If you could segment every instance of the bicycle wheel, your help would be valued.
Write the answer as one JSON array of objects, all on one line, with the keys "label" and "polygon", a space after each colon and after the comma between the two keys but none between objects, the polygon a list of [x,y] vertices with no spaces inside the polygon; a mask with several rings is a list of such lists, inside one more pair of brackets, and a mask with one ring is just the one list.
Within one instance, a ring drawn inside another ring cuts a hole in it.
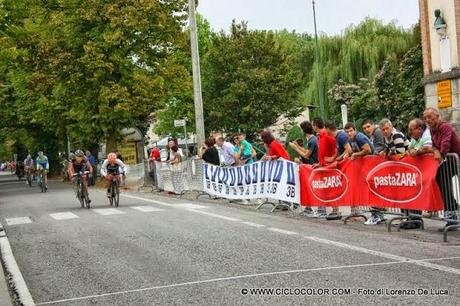
[{"label": "bicycle wheel", "polygon": [[79,180],[79,182],[77,182],[77,197],[80,203],[82,208],[86,207],[85,206],[85,201],[82,188],[82,184]]},{"label": "bicycle wheel", "polygon": [[46,192],[46,189],[44,177],[43,172],[40,176],[41,188],[41,192]]},{"label": "bicycle wheel", "polygon": [[87,209],[91,208],[90,207],[89,196],[87,188],[84,183],[83,185],[82,183],[83,195],[84,201]]},{"label": "bicycle wheel", "polygon": [[119,205],[119,189],[118,182],[116,182],[115,185],[114,199],[114,203],[115,207],[118,207]]},{"label": "bicycle wheel", "polygon": [[113,206],[114,202],[114,182],[112,181],[110,190],[110,194],[109,198],[110,206]]}]

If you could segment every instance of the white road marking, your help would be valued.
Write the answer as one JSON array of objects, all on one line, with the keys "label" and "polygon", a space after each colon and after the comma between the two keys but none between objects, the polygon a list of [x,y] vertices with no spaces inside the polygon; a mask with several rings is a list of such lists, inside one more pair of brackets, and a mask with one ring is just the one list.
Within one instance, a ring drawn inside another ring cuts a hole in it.
[{"label": "white road marking", "polygon": [[95,212],[101,215],[113,215],[124,214],[126,213],[118,209],[112,208],[105,208],[103,209],[91,209]]},{"label": "white road marking", "polygon": [[450,267],[436,264],[425,261],[416,260],[409,258],[388,253],[373,250],[361,247],[351,245],[339,242],[311,236],[306,236],[303,238],[310,240],[321,243],[327,244],[360,252],[396,261],[405,262],[421,266],[438,270],[455,274],[460,275],[460,269]]},{"label": "white road marking", "polygon": [[[5,235],[4,237],[0,237],[0,250],[6,271],[11,275],[13,284],[17,293],[19,297],[19,303],[26,306],[35,305],[35,304],[26,284],[18,266],[12,251],[8,239]],[[2,226],[0,223],[0,229]]]},{"label": "white road marking", "polygon": [[133,199],[140,200],[144,201],[149,202],[160,205],[172,207],[176,206],[176,205],[159,201],[158,200],[148,199],[136,196],[124,194],[120,194],[120,196]]},{"label": "white road marking", "polygon": [[150,206],[133,206],[135,207],[130,207],[130,208],[143,212],[156,212],[163,211],[165,210],[157,208]]},{"label": "white road marking", "polygon": [[5,219],[7,224],[10,225],[16,225],[27,224],[32,223],[32,220],[28,217],[18,217],[14,218],[7,218]]},{"label": "white road marking", "polygon": [[205,215],[213,217],[218,218],[229,221],[237,222],[241,221],[241,220],[234,218],[224,216],[216,214],[203,211],[196,210],[190,209],[189,210],[189,211]]},{"label": "white road marking", "polygon": [[65,212],[63,213],[57,213],[49,214],[49,216],[56,220],[66,220],[78,218],[80,217],[70,212]]},{"label": "white road marking", "polygon": [[[101,294],[84,296],[72,298],[51,301],[38,303],[35,305],[43,305],[56,304],[105,297],[134,293],[179,287],[226,281],[268,276],[301,273],[321,271],[345,269],[351,269],[363,267],[386,266],[403,264],[408,262],[394,261],[388,262],[348,265],[336,266],[332,266],[317,268],[304,269],[269,272],[254,274],[239,275],[235,276],[210,279],[198,281],[194,281],[158,286],[122,291],[112,292]],[[446,258],[436,258],[415,260],[412,262],[423,262],[437,260],[455,259],[460,257],[450,257]]]},{"label": "white road marking", "polygon": [[268,227],[268,230],[279,233],[290,235],[297,235],[297,233],[295,232],[285,230],[277,228],[270,227],[269,229]]},{"label": "white road marking", "polygon": [[182,204],[175,204],[174,206],[179,208],[192,209],[204,209],[208,208],[208,207],[200,205],[198,205],[190,203],[184,203]]},{"label": "white road marking", "polygon": [[243,222],[241,223],[249,226],[250,226],[259,228],[264,227],[266,226],[261,224],[250,222]]}]

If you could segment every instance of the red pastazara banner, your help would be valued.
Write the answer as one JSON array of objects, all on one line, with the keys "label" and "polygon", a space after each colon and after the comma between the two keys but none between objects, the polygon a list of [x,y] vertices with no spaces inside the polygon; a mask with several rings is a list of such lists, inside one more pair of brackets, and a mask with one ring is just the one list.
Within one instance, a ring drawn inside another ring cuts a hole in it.
[{"label": "red pastazara banner", "polygon": [[415,158],[407,156],[399,160],[391,160],[377,156],[369,156],[354,160],[345,160],[326,167],[314,168],[309,165],[300,165],[301,201],[302,206],[357,206],[394,207],[406,209],[435,211],[443,209],[443,202],[439,188],[436,181],[436,175],[439,163],[430,155]]}]

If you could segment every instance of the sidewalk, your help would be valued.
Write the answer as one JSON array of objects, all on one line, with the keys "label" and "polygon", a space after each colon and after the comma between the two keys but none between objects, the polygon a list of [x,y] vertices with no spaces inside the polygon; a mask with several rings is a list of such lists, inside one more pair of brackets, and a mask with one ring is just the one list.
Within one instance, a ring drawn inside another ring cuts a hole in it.
[{"label": "sidewalk", "polygon": [[[1,263],[0,264],[0,306],[12,306],[11,297],[9,293],[7,280],[5,276],[5,272]],[[4,236],[5,234],[1,225],[0,223],[0,237]]]}]

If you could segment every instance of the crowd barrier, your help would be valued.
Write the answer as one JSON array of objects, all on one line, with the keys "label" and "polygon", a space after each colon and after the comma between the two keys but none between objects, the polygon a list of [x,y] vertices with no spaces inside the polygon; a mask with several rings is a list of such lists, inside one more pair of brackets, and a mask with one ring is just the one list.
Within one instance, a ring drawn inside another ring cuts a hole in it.
[{"label": "crowd barrier", "polygon": [[[336,181],[330,181],[320,176],[316,179],[323,170],[311,169],[305,172],[304,166],[285,160],[257,162],[253,164],[237,167],[221,167],[205,163],[199,158],[188,159],[177,165],[171,165],[165,162],[151,162],[146,171],[152,179],[151,183],[155,188],[181,195],[188,191],[198,192],[198,196],[205,194],[215,198],[224,198],[230,200],[244,200],[265,199],[257,208],[267,203],[275,205],[272,211],[279,205],[286,205],[292,208],[299,205],[306,206],[351,206],[351,213],[342,219],[345,224],[351,219],[360,218],[366,220],[372,211],[378,209],[386,216],[393,216],[387,221],[388,231],[391,231],[395,221],[399,221],[397,231],[406,223],[419,223],[421,229],[425,229],[423,218],[446,221],[451,225],[444,229],[444,241],[447,240],[448,231],[453,228],[460,228],[458,202],[460,198],[459,178],[460,162],[457,154],[447,154],[444,160],[439,164],[430,156],[418,158],[407,157],[401,160],[388,161],[376,158],[371,158],[368,166],[356,168],[355,165],[361,164],[364,159],[346,163],[342,167],[338,166],[336,170],[343,174],[335,176]],[[333,186],[343,187],[338,180],[353,180],[357,186],[354,191],[348,190],[352,184],[347,185],[343,192],[344,196],[337,200],[337,191],[331,202],[327,197],[331,194],[325,189],[326,198],[322,199],[312,195],[311,189],[318,186],[322,188],[329,182]],[[393,173],[398,179],[401,174],[410,188],[406,189],[399,187],[397,180],[393,186],[385,180],[393,178]],[[395,197],[381,197],[376,190],[371,190],[370,182],[377,182],[385,188],[382,193],[391,194]],[[370,177],[371,173],[382,173],[378,178]],[[410,169],[405,177],[401,169]],[[380,170],[384,165],[386,170]],[[309,179],[304,178],[307,173]]]}]

